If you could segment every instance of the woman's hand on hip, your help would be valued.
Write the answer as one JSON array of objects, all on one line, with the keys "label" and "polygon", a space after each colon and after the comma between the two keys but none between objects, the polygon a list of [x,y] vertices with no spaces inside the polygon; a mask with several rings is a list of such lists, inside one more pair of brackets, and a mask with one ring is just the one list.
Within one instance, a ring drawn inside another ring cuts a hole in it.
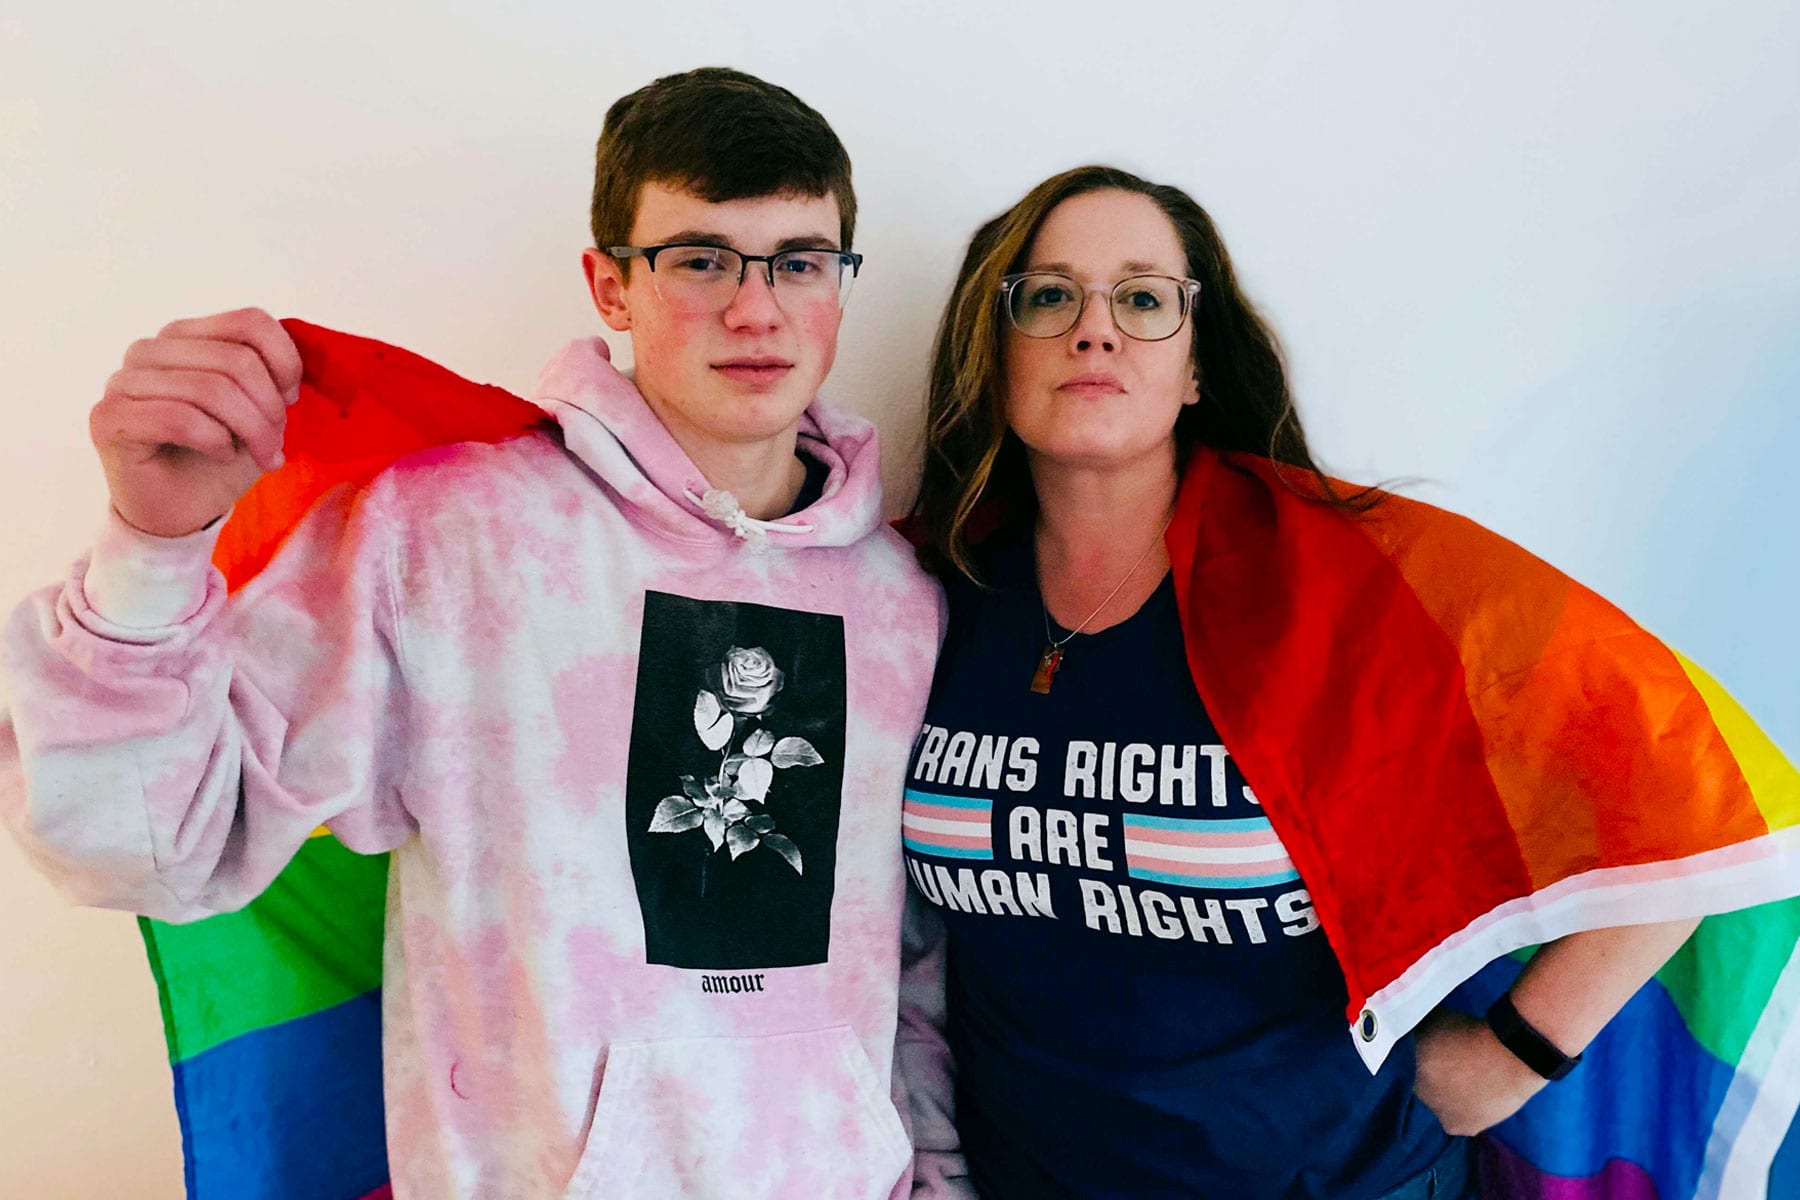
[{"label": "woman's hand on hip", "polygon": [[1473,1135],[1511,1116],[1547,1082],[1505,1047],[1482,1020],[1440,1008],[1422,1022],[1416,1034],[1417,1073],[1414,1091],[1452,1135]]}]

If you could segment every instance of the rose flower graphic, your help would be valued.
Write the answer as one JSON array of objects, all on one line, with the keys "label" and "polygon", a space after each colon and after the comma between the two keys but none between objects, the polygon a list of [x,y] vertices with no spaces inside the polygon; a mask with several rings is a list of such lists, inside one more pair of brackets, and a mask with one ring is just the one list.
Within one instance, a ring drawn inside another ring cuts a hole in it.
[{"label": "rose flower graphic", "polygon": [[722,756],[716,773],[681,776],[681,793],[661,799],[649,828],[650,833],[704,832],[715,853],[724,847],[733,861],[761,846],[779,854],[798,874],[804,872],[801,851],[791,839],[777,831],[775,819],[765,809],[778,770],[820,765],[824,760],[806,738],[780,737],[764,726],[765,718],[785,683],[785,676],[766,649],[732,647],[722,660],[709,667],[693,708],[693,726],[705,748]]}]

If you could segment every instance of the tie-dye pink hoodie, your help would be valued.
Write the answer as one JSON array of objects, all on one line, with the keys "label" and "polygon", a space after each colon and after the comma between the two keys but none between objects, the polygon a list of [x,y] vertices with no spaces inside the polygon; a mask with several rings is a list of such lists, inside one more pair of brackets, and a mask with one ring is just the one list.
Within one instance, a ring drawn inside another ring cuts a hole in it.
[{"label": "tie-dye pink hoodie", "polygon": [[402,460],[362,492],[333,494],[306,519],[267,569],[230,599],[208,561],[214,535],[149,539],[114,519],[65,584],[28,598],[4,631],[11,714],[0,725],[0,811],[40,868],[76,900],[181,921],[239,907],[258,894],[321,824],[359,852],[392,851],[384,990],[385,1081],[394,1190],[405,1197],[885,1197],[907,1191],[910,1153],[893,1078],[903,883],[897,798],[932,676],[941,599],[903,542],[881,524],[877,440],[867,423],[815,404],[803,420],[800,449],[830,469],[821,500],[785,519],[756,523],[708,485],[594,339],[574,343],[546,367],[536,396],[561,429],[496,445],[464,444]]}]

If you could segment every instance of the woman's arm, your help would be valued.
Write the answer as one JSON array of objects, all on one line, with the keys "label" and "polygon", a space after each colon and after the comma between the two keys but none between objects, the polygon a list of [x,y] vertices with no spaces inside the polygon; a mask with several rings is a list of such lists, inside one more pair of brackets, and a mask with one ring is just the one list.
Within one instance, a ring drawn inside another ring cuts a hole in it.
[{"label": "woman's arm", "polygon": [[[1574,934],[1545,945],[1524,969],[1512,988],[1513,1002],[1523,1019],[1568,1056],[1580,1053],[1623,1006],[1685,942],[1700,922],[1691,920],[1597,930]],[[1417,1033],[1417,1094],[1433,1110],[1449,1133],[1466,1135],[1482,1131],[1512,1115],[1547,1082],[1502,1044],[1482,1020],[1440,1008],[1422,1023]]]}]

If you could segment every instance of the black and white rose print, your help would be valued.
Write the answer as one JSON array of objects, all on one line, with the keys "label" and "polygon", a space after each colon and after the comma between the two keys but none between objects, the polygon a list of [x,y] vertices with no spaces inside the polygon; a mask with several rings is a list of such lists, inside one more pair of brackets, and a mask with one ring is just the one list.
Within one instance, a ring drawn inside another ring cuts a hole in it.
[{"label": "black and white rose print", "polygon": [[828,954],[845,744],[845,662],[842,618],[728,601],[702,601],[652,591],[647,596],[631,732],[625,831],[644,922],[649,962],[712,970],[753,969],[823,962]]},{"label": "black and white rose print", "polygon": [[717,773],[681,775],[681,793],[663,798],[650,824],[649,833],[702,832],[716,853],[724,849],[732,861],[760,847],[774,851],[798,873],[805,871],[802,853],[792,839],[781,833],[765,802],[780,770],[821,765],[824,761],[814,746],[802,736],[778,737],[763,721],[784,685],[785,676],[766,649],[733,647],[707,671],[707,685],[696,694],[692,723],[702,745],[721,756]]}]

